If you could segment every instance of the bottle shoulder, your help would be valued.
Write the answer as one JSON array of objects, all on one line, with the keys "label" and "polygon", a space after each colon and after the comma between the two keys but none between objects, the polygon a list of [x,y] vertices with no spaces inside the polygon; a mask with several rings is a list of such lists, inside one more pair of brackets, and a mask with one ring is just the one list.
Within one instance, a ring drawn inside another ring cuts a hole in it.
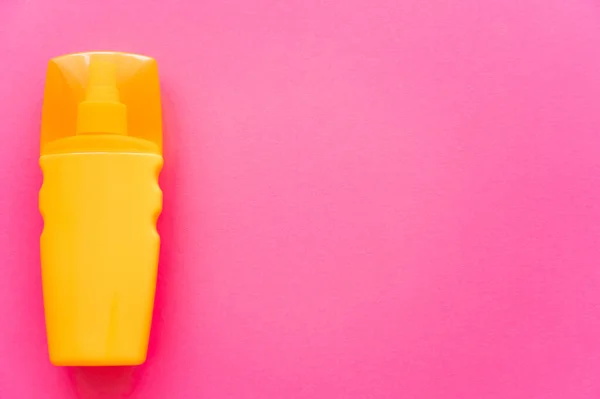
[{"label": "bottle shoulder", "polygon": [[110,134],[91,134],[89,135],[82,135],[72,136],[53,141],[43,146],[41,150],[41,155],[52,155],[78,153],[117,152],[142,153],[161,155],[159,147],[154,143],[150,141],[136,137]]}]

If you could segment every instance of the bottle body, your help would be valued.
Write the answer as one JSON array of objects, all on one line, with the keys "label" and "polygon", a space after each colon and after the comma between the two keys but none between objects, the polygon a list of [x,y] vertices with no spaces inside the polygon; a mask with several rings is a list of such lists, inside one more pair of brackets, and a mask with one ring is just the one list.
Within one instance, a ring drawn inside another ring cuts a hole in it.
[{"label": "bottle body", "polygon": [[157,182],[163,160],[161,155],[150,153],[120,152],[74,152],[42,155],[40,159],[44,180],[39,199],[41,212],[44,219],[44,230],[40,240],[44,302],[49,350],[52,363],[59,365],[134,365],[143,363],[146,357],[153,308],[160,242],[156,227],[156,220],[162,209],[162,193]]},{"label": "bottle body", "polygon": [[44,179],[39,198],[39,207],[45,224],[40,240],[41,265],[46,326],[50,359],[55,365],[76,366],[115,366],[142,364],[146,359],[154,301],[160,242],[156,227],[156,221],[162,209],[162,193],[158,184],[158,176],[163,165],[161,104],[157,65],[154,59],[141,55],[113,52],[87,52],[51,58],[47,69],[40,139],[40,163]]}]

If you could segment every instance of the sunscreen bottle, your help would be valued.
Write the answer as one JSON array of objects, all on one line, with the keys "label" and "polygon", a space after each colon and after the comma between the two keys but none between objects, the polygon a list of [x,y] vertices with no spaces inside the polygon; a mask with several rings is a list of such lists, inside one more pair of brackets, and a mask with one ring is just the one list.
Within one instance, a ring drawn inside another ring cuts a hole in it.
[{"label": "sunscreen bottle", "polygon": [[50,361],[55,365],[74,366],[136,365],[145,362],[152,317],[160,242],[155,224],[162,208],[162,193],[158,184],[158,177],[163,164],[160,92],[156,62],[151,58],[133,54],[106,52],[94,52],[68,55],[51,59],[47,70],[41,128],[40,163],[43,174],[43,184],[39,194],[39,206],[44,222],[40,244],[44,305]]}]

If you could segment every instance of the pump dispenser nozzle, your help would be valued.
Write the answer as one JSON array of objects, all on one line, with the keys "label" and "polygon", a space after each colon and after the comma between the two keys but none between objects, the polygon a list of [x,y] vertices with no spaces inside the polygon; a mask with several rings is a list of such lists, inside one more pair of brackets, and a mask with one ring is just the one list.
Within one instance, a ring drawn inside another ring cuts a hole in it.
[{"label": "pump dispenser nozzle", "polygon": [[76,134],[116,134],[127,135],[127,108],[119,99],[119,93],[116,83],[116,67],[114,63],[98,60],[90,61],[88,84],[86,88],[85,99],[78,105],[77,128]]}]

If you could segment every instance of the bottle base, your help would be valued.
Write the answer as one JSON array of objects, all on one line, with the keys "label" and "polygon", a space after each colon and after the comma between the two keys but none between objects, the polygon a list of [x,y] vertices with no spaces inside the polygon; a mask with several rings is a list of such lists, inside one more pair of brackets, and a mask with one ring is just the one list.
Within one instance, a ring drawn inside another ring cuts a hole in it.
[{"label": "bottle base", "polygon": [[129,354],[109,356],[91,356],[67,354],[63,354],[59,355],[55,354],[50,354],[50,362],[55,366],[87,367],[112,366],[138,366],[144,363],[146,359],[146,354]]}]

